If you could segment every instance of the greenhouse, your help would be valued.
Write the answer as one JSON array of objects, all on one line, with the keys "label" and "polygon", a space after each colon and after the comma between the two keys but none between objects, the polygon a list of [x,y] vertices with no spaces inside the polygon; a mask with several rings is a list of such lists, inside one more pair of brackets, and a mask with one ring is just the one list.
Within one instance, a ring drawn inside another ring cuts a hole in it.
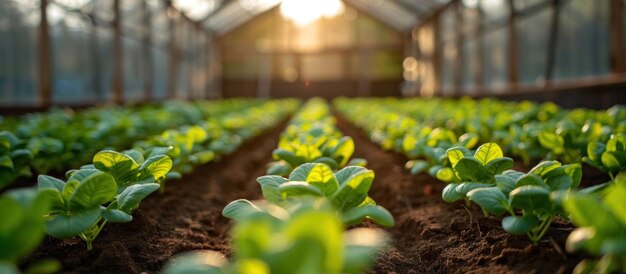
[{"label": "greenhouse", "polygon": [[0,0],[0,274],[98,273],[231,274],[467,273],[626,273],[626,0]]}]

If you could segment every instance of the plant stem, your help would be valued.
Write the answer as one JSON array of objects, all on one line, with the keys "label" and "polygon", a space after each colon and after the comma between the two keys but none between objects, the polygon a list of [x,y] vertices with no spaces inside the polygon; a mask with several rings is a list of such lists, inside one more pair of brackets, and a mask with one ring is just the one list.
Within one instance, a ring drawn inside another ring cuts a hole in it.
[{"label": "plant stem", "polygon": [[538,236],[534,237],[534,239],[531,238],[532,241],[533,239],[534,245],[537,245],[539,241],[545,234],[548,230],[554,218],[554,216],[551,216],[542,221],[542,222],[538,228],[539,228],[539,232]]}]

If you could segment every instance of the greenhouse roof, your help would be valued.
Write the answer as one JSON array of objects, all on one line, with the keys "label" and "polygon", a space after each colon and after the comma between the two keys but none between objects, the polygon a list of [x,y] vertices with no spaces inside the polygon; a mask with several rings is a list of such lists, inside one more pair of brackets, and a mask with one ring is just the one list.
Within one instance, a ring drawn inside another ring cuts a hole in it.
[{"label": "greenhouse roof", "polygon": [[[266,12],[279,5],[283,1],[279,0],[175,0],[171,3],[193,20],[200,22],[209,29],[219,34],[224,34],[229,32],[249,21],[255,17]],[[451,0],[344,0],[343,2],[347,5],[372,16],[399,31],[404,32],[408,31],[417,24],[420,19],[427,16],[437,9]],[[313,1],[311,0],[300,0],[303,1]]]},{"label": "greenhouse roof", "polygon": [[[192,21],[219,35],[226,34],[256,17],[278,6],[286,0],[152,0],[146,2],[150,6],[165,6],[168,2]],[[408,32],[421,20],[452,0],[341,0],[345,5],[367,14],[388,25],[399,32]],[[90,10],[102,10],[94,5],[101,6],[112,3],[114,0],[51,0],[67,11],[82,12]],[[120,1],[122,10],[136,11],[139,7],[134,7],[137,1]],[[316,7],[325,0],[291,0],[295,1],[303,1],[296,4],[305,3],[312,7]],[[15,0],[17,1],[30,2],[34,0]]]}]

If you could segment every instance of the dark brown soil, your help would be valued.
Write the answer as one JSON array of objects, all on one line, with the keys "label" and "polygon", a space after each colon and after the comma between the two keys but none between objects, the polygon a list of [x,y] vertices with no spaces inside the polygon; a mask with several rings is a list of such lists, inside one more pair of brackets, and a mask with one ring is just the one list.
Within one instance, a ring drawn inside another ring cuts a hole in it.
[{"label": "dark brown soil", "polygon": [[277,145],[279,134],[287,123],[283,121],[281,125],[243,145],[237,152],[224,157],[219,161],[198,167],[190,174],[185,175],[183,180],[168,182],[164,194],[154,194],[147,198],[133,214],[134,219],[131,223],[115,224],[108,224],[95,241],[93,250],[87,253],[85,245],[80,239],[62,241],[48,237],[25,263],[44,258],[56,258],[63,264],[63,273],[157,273],[173,255],[189,250],[206,249],[222,252],[227,255],[231,253],[228,232],[231,221],[222,216],[221,212],[225,205],[238,198],[255,199],[261,196],[260,188],[256,182],[256,178],[265,174],[266,166],[271,160],[271,152]]},{"label": "dark brown soil", "polygon": [[439,195],[445,185],[426,174],[412,175],[403,168],[408,159],[394,152],[386,152],[370,141],[364,133],[340,118],[338,125],[345,135],[352,136],[356,144],[355,156],[368,159],[368,168],[375,170],[376,177],[370,195],[380,205],[390,210],[396,220],[396,227],[389,230],[393,241],[392,245],[377,261],[373,273],[570,273],[582,257],[562,252],[565,240],[573,228],[569,225],[562,222],[555,223],[539,245],[534,247],[526,236],[511,236],[500,228],[500,218],[492,217],[484,217],[482,212],[476,205],[466,209],[464,203],[446,204]]}]

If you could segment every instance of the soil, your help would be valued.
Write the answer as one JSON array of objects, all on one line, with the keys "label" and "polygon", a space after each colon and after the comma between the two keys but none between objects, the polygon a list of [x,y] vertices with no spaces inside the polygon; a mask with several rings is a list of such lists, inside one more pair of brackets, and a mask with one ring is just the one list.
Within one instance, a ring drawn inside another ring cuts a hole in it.
[{"label": "soil", "polygon": [[[385,151],[370,141],[365,134],[339,117],[338,125],[345,135],[352,136],[356,144],[355,156],[368,159],[368,168],[375,170],[376,178],[370,194],[377,203],[391,211],[396,219],[396,227],[388,230],[392,239],[391,247],[382,252],[371,273],[570,273],[582,257],[563,252],[565,240],[574,227],[563,222],[556,222],[538,246],[532,246],[526,236],[512,236],[501,230],[499,217],[483,217],[482,211],[475,206],[468,208],[462,203],[447,204],[440,197],[443,184],[424,174],[414,176],[403,168],[407,159],[402,155]],[[87,252],[84,243],[79,240],[60,241],[49,237],[24,263],[46,258],[57,258],[63,265],[63,273],[157,273],[173,255],[189,250],[206,249],[231,254],[228,231],[232,223],[221,215],[221,211],[227,203],[240,198],[253,199],[260,198],[262,192],[254,179],[265,174],[265,167],[271,160],[271,152],[277,145],[279,134],[285,128],[283,124],[243,145],[238,151],[215,162],[199,167],[180,181],[168,182],[165,193],[149,196],[134,213],[134,221],[123,224],[108,224],[94,243],[94,250]]]}]

